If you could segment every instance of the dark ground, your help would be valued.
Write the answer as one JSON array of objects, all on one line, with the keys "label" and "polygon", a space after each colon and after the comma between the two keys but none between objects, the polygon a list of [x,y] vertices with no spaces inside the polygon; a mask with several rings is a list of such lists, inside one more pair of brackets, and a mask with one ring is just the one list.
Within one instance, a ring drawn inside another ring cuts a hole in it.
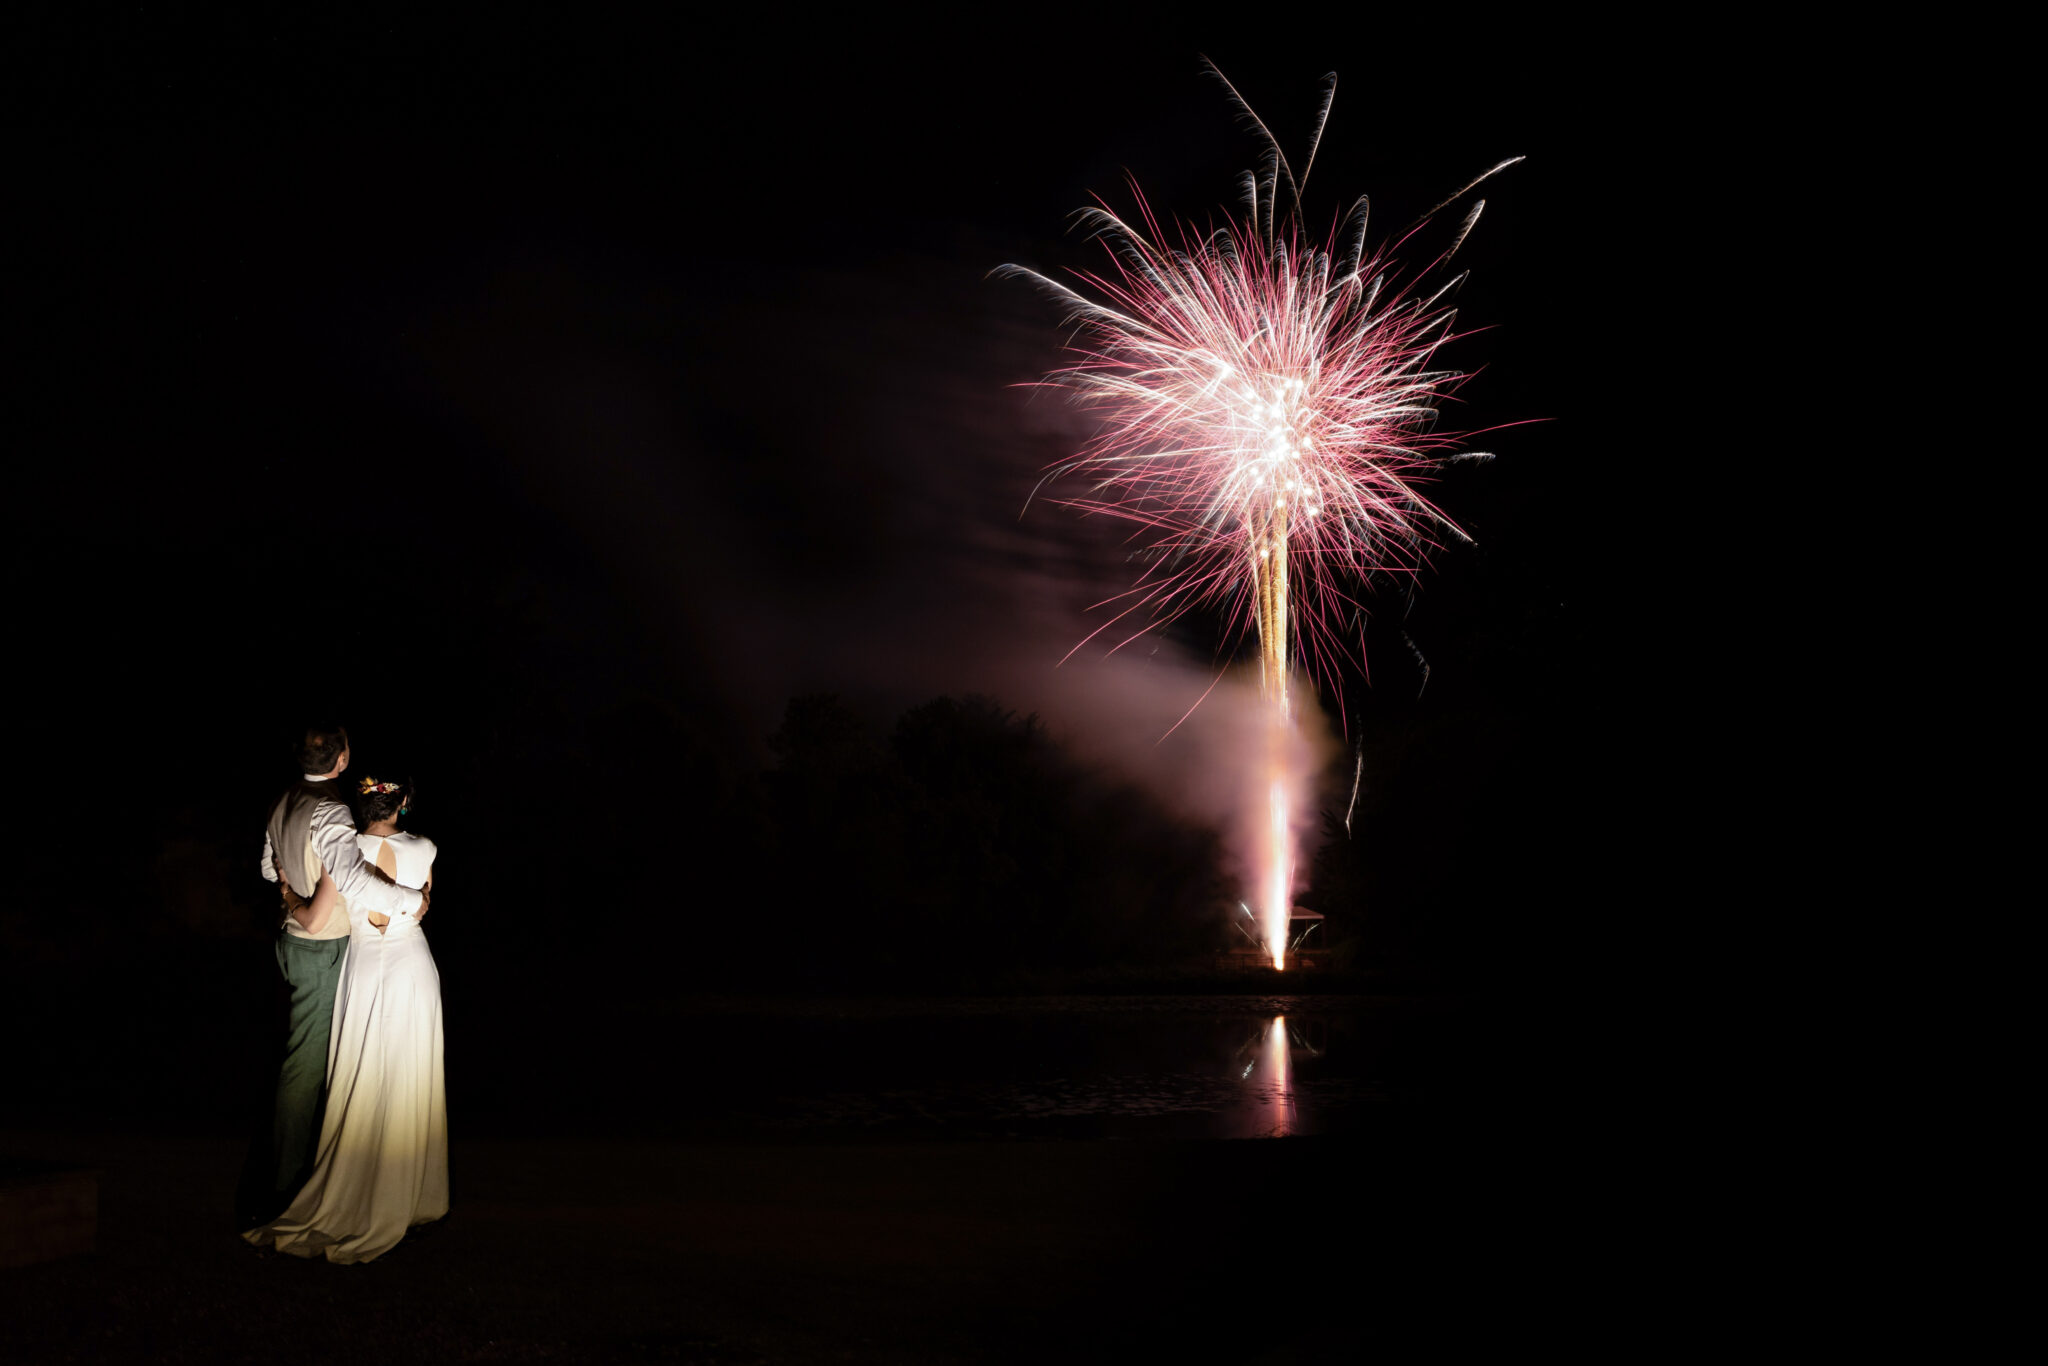
[{"label": "dark ground", "polygon": [[[1351,1361],[1411,1343],[1450,1353],[1483,1343],[1578,1340],[1604,1321],[1587,1303],[1612,1288],[1618,1245],[1606,1236],[1615,1177],[1641,1148],[1629,1124],[1595,1123],[1564,1087],[1565,1058],[1543,1067],[1516,1049],[1513,1024],[1453,998],[1177,997],[677,1001],[654,1013],[538,1019],[451,991],[452,1216],[368,1267],[334,1267],[259,1254],[237,1240],[226,1216],[243,1145],[230,1120],[262,1060],[227,991],[130,1051],[19,1070],[17,1081],[46,1104],[30,1116],[18,1096],[0,1126],[0,1156],[87,1164],[102,1172],[97,1254],[0,1274],[7,1362],[415,1361],[728,1362]],[[1161,1131],[1097,1116],[1028,1125],[975,1118],[862,1126],[819,1117],[779,1131],[769,1100],[855,1088],[866,1094],[1035,1075],[1033,1059],[1073,1076],[1116,1037],[1197,1038],[1218,1017],[1259,1018],[1331,1019],[1330,1054],[1368,1082],[1338,1135],[1228,1141],[1119,1136]],[[1503,1083],[1508,1072],[1548,1072],[1550,1094]]]},{"label": "dark ground", "polygon": [[1590,1303],[1613,1287],[1608,1253],[1588,1257],[1584,1209],[1532,1164],[1528,1122],[1505,1117],[1456,1133],[1398,1117],[1373,1141],[1288,1140],[1199,1143],[1007,1143],[816,1147],[671,1146],[597,1142],[457,1142],[455,1210],[446,1224],[369,1266],[340,1268],[257,1254],[236,1241],[219,1220],[240,1147],[217,1139],[7,1133],[0,1152],[61,1153],[103,1169],[99,1253],[0,1275],[10,1362],[405,1361],[476,1362],[933,1362],[1083,1360],[1270,1362],[1361,1360],[1404,1345],[1453,1354],[1484,1344],[1585,1342],[1612,1323]]}]

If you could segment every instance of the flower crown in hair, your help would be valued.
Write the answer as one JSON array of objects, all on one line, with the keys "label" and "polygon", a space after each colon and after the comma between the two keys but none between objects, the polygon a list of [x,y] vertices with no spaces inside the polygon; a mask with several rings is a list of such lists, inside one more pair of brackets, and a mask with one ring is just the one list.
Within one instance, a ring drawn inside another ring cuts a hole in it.
[{"label": "flower crown in hair", "polygon": [[389,793],[398,791],[401,785],[395,782],[378,782],[372,778],[366,777],[360,783],[360,794],[364,795]]}]

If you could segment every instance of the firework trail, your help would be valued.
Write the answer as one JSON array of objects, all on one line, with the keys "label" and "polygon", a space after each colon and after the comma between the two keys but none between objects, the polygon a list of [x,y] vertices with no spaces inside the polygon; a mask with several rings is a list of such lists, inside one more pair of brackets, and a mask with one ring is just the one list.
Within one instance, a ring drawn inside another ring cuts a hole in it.
[{"label": "firework trail", "polygon": [[[1377,574],[1414,574],[1445,535],[1468,539],[1422,490],[1462,437],[1435,429],[1440,408],[1469,374],[1435,364],[1438,351],[1454,337],[1456,276],[1423,293],[1477,222],[1485,200],[1472,205],[1447,248],[1408,276],[1390,256],[1436,215],[1519,157],[1497,164],[1417,220],[1388,249],[1367,251],[1369,203],[1361,196],[1317,242],[1301,227],[1301,195],[1333,102],[1336,78],[1328,75],[1301,180],[1257,114],[1212,65],[1239,111],[1267,144],[1264,172],[1245,174],[1243,212],[1204,232],[1176,223],[1170,238],[1133,184],[1136,225],[1100,202],[1078,219],[1110,251],[1110,272],[1074,272],[1085,292],[1018,265],[997,272],[1029,280],[1063,305],[1079,359],[1042,382],[1069,391],[1103,418],[1095,437],[1046,475],[1083,477],[1086,489],[1058,502],[1133,521],[1146,568],[1088,640],[1136,616],[1138,623],[1117,649],[1148,629],[1198,607],[1220,608],[1234,632],[1257,638],[1261,688],[1273,720],[1272,764],[1293,718],[1291,674],[1297,656],[1318,676],[1334,679],[1341,663],[1363,650],[1363,610],[1353,593]],[[1283,780],[1269,773],[1273,847],[1261,888],[1274,964],[1281,966],[1291,894],[1291,843]]]}]

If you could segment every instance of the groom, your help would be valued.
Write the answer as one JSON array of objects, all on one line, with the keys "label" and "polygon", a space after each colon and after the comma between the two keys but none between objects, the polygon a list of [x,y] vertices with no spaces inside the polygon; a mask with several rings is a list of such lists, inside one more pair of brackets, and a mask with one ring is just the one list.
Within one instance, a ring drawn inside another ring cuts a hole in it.
[{"label": "groom", "polygon": [[[266,880],[281,883],[305,905],[284,916],[276,946],[277,959],[291,993],[287,1051],[277,1079],[271,1140],[267,1153],[259,1152],[244,1179],[244,1227],[264,1223],[288,1205],[312,1171],[321,1124],[331,1024],[337,985],[348,946],[350,905],[389,915],[424,913],[425,895],[385,879],[360,853],[353,815],[337,780],[349,765],[349,741],[345,729],[337,726],[307,729],[297,751],[303,780],[286,792],[273,809],[266,832],[261,871]],[[316,897],[323,871],[338,896]]]}]

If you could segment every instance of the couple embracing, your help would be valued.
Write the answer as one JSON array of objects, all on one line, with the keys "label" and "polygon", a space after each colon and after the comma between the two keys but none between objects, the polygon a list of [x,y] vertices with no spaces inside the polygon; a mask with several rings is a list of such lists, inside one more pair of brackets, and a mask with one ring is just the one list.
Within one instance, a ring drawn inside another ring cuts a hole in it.
[{"label": "couple embracing", "polygon": [[289,1038],[276,1086],[274,1122],[267,1142],[259,1142],[244,1180],[243,1237],[253,1244],[337,1263],[367,1262],[390,1250],[414,1227],[441,1218],[448,1209],[447,1144],[441,999],[437,967],[420,926],[431,893],[434,843],[397,827],[410,806],[411,784],[368,777],[343,784],[350,757],[347,731],[333,727],[308,730],[298,752],[303,780],[281,797],[268,820],[262,874],[280,886],[285,911],[276,956],[291,991]]}]

